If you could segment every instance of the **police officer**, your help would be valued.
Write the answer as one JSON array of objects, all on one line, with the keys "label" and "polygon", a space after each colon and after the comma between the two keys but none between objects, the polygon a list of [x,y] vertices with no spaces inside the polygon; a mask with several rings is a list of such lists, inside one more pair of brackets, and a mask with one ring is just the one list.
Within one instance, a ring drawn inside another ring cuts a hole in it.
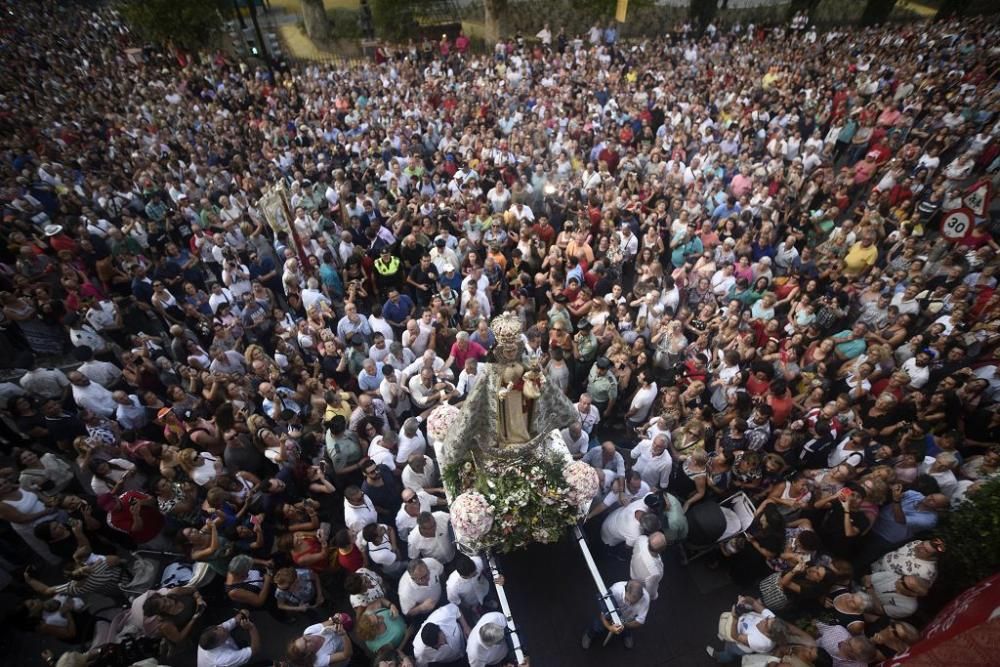
[{"label": "police officer", "polygon": [[603,356],[598,358],[588,375],[587,392],[591,396],[593,405],[597,408],[603,419],[609,419],[618,395],[618,388],[617,379],[610,371],[611,364],[610,360]]}]

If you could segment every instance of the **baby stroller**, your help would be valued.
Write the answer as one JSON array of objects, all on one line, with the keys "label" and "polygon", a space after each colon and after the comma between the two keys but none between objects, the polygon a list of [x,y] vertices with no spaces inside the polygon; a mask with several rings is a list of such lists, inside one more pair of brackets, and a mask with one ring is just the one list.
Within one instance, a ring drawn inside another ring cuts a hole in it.
[{"label": "baby stroller", "polygon": [[738,492],[719,502],[707,501],[696,504],[689,509],[686,516],[689,524],[688,538],[682,551],[684,564],[713,551],[717,545],[748,530],[754,519],[756,508],[744,492]]},{"label": "baby stroller", "polygon": [[161,551],[139,550],[134,552],[135,557],[131,565],[132,579],[119,587],[130,601],[152,589],[188,586],[200,588],[211,582],[215,574],[205,563],[184,561],[184,554]]}]

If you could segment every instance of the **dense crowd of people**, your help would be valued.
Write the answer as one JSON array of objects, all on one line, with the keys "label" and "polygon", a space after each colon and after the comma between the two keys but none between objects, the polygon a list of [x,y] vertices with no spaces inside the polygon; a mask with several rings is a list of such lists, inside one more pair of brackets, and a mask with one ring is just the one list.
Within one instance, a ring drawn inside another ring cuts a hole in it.
[{"label": "dense crowd of people", "polygon": [[[437,463],[422,418],[442,402],[462,403],[495,343],[489,320],[508,310],[524,323],[524,356],[575,402],[581,418],[562,432],[569,451],[601,472],[603,487],[589,514],[609,552],[630,561],[630,577],[609,587],[622,624],[599,616],[581,642],[616,633],[630,648],[651,604],[662,604],[663,557],[696,528],[692,513],[743,492],[757,511],[749,531],[721,542],[713,559],[748,590],[719,627],[721,663],[861,666],[892,657],[918,640],[922,607],[947,544],[933,533],[939,519],[1000,470],[997,247],[988,211],[957,241],[938,233],[943,213],[960,206],[968,185],[996,177],[1000,163],[995,23],[968,21],[818,32],[804,20],[767,29],[750,25],[625,44],[609,26],[575,38],[544,28],[534,41],[508,40],[484,57],[447,41],[433,49],[380,47],[377,65],[302,65],[269,72],[222,56],[143,50],[115,13],[48,1],[3,4],[5,66],[0,74],[3,365],[26,370],[2,385],[0,517],[19,539],[2,542],[7,587],[23,597],[18,623],[78,650],[49,656],[60,665],[123,664],[158,652],[162,660],[196,650],[198,666],[233,666],[261,660],[260,612],[303,627],[279,659],[291,665],[335,665],[367,657],[379,665],[513,664],[485,562],[456,549]],[[184,554],[141,591],[128,588],[161,551]],[[285,218],[257,203],[276,182],[287,189]],[[231,606],[232,619],[216,626],[202,622],[208,606]]]}]

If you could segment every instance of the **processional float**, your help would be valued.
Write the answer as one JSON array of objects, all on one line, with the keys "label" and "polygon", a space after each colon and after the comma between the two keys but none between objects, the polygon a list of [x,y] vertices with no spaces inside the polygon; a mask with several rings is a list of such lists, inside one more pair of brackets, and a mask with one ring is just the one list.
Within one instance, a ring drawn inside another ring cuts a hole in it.
[{"label": "processional float", "polygon": [[[579,419],[576,408],[557,387],[547,382],[541,368],[523,354],[522,324],[514,314],[506,313],[494,319],[491,328],[496,339],[493,362],[479,365],[481,376],[460,408],[442,404],[427,416],[427,432],[435,450],[451,512],[451,519],[458,548],[470,556],[485,553],[495,582],[500,573],[495,555],[538,543],[556,542],[571,528],[599,594],[599,599],[611,624],[621,625],[619,614],[599,572],[579,525],[601,485],[598,473],[588,464],[573,459],[559,431]],[[504,588],[506,583],[495,586],[519,664],[524,662],[525,656]]]}]

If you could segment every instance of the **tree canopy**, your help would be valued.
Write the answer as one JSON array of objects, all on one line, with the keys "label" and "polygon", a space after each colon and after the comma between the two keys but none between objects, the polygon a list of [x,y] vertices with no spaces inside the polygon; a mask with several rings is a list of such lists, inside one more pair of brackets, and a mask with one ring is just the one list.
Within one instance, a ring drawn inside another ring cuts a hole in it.
[{"label": "tree canopy", "polygon": [[220,36],[222,29],[222,17],[220,13],[226,6],[233,6],[221,0],[124,0],[119,4],[119,9],[126,20],[137,33],[150,41],[162,44],[172,44],[178,47],[192,50],[213,44]]}]

